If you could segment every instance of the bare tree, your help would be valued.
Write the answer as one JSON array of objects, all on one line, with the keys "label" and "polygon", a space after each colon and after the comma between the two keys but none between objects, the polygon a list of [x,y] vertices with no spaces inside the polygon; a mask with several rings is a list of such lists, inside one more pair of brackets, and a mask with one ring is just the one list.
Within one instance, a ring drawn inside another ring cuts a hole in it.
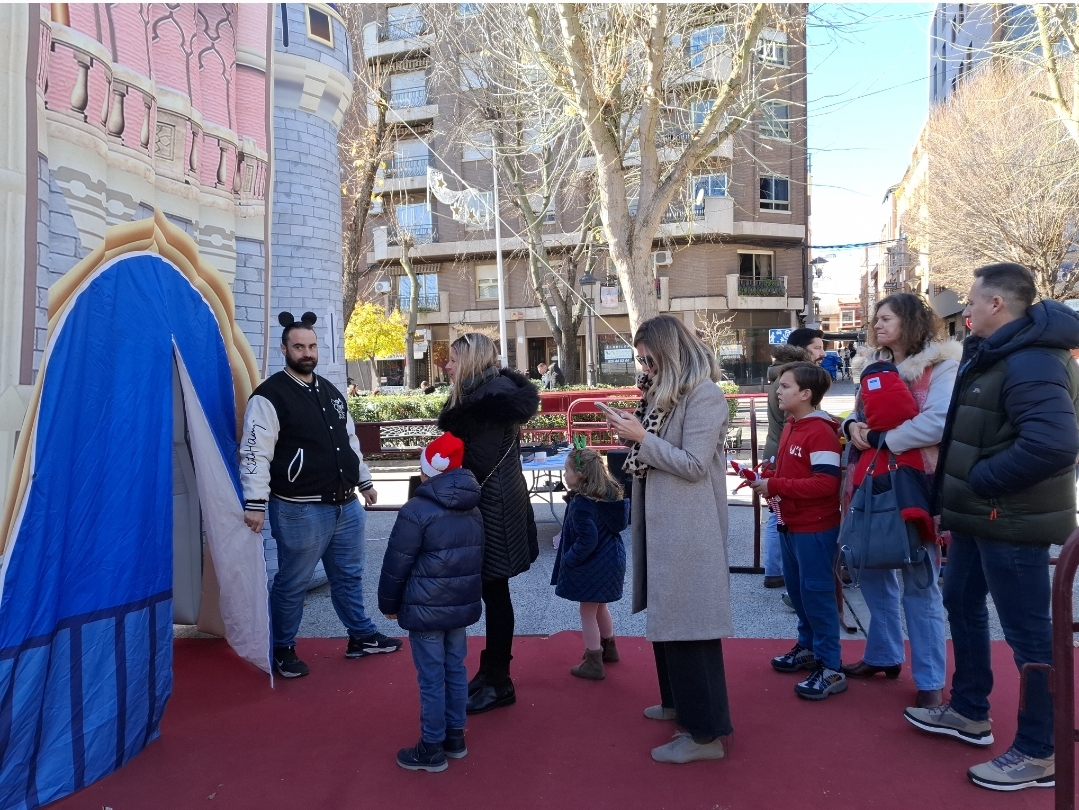
[{"label": "bare tree", "polygon": [[728,316],[722,317],[714,313],[709,317],[706,312],[697,311],[695,315],[698,323],[696,330],[704,343],[712,350],[715,357],[720,360],[722,347],[730,342],[736,336],[731,324],[735,316]]},{"label": "bare tree", "polygon": [[368,249],[363,237],[367,218],[370,213],[379,171],[390,148],[391,133],[387,123],[388,104],[383,76],[379,66],[370,67],[362,51],[362,6],[358,4],[341,4],[341,10],[353,49],[353,64],[359,66],[357,96],[345,116],[338,140],[342,170],[342,190],[344,199],[345,235],[342,287],[342,313],[347,324],[358,299],[365,297],[360,290],[366,269],[365,257]]},{"label": "bare tree", "polygon": [[972,270],[983,263],[1014,261],[1033,269],[1040,296],[1064,301],[1079,294],[1079,275],[1069,269],[1079,232],[1079,146],[1068,135],[1048,102],[1035,97],[1033,89],[1039,80],[1038,71],[1013,62],[985,63],[949,99],[931,114],[924,137],[929,169],[914,196],[918,213],[906,223],[915,249],[929,254],[933,283],[963,292],[970,284]]},{"label": "bare tree", "polygon": [[[789,34],[802,29],[805,7],[792,5],[614,4],[506,5],[508,25],[498,30],[496,42],[512,43],[528,56],[526,64],[537,66],[559,95],[564,109],[577,123],[594,161],[602,232],[626,298],[632,328],[658,312],[651,261],[653,239],[674,198],[685,193],[689,174],[743,127],[767,95],[781,91],[791,75],[785,65],[767,60],[768,44],[760,39],[767,26]],[[688,119],[690,127],[678,126]]]}]

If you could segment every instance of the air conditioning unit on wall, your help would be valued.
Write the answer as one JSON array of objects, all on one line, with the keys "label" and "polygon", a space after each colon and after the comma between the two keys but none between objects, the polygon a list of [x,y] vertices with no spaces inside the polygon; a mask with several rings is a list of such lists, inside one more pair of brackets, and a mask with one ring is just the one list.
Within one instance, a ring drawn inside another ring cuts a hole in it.
[{"label": "air conditioning unit on wall", "polygon": [[381,294],[389,294],[392,290],[392,282],[388,280],[380,280],[374,284],[374,292]]},{"label": "air conditioning unit on wall", "polygon": [[671,265],[673,260],[671,251],[662,250],[653,252],[652,257],[654,267],[667,266]]}]

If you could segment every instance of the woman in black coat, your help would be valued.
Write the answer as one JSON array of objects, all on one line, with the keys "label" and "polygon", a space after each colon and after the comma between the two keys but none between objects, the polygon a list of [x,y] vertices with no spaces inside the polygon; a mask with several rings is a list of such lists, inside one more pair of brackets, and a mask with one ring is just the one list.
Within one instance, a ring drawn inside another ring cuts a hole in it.
[{"label": "woman in black coat", "polygon": [[520,462],[520,429],[539,409],[539,395],[535,385],[517,371],[499,368],[499,360],[493,343],[480,333],[466,333],[452,343],[446,370],[452,381],[450,397],[439,416],[438,425],[461,439],[465,446],[463,466],[474,474],[481,486],[480,509],[484,522],[483,601],[486,608],[486,648],[481,654],[480,670],[469,684],[468,714],[475,714],[515,703],[515,690],[509,674],[514,618],[508,580],[528,569],[539,553],[534,516]]}]

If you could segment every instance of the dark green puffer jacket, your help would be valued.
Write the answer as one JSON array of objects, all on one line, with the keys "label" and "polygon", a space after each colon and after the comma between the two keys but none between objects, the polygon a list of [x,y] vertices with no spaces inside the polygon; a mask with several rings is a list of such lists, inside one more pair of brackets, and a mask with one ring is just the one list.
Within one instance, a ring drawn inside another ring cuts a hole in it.
[{"label": "dark green puffer jacket", "polygon": [[935,483],[934,502],[941,517],[941,528],[986,539],[1041,545],[1062,543],[1076,527],[1075,466],[1079,448],[1079,369],[1068,350],[1079,346],[1079,315],[1056,301],[1042,301],[1029,308],[1027,315],[1005,326],[987,338],[968,337],[948,414]]}]

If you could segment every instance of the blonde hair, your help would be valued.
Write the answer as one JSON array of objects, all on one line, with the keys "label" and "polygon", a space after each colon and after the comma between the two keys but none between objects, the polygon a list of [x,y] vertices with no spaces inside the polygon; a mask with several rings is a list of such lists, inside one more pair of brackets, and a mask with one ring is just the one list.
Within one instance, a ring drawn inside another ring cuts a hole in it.
[{"label": "blonde hair", "polygon": [[451,345],[451,349],[457,352],[458,360],[457,370],[452,382],[449,400],[449,406],[456,406],[465,395],[479,385],[474,382],[469,390],[462,390],[471,382],[478,379],[487,369],[499,367],[499,358],[493,342],[483,334],[473,332],[461,335]]},{"label": "blonde hair", "polygon": [[651,405],[665,412],[672,410],[682,397],[707,380],[718,382],[721,378],[720,366],[713,353],[680,319],[667,315],[661,315],[643,322],[638,328],[633,339],[634,347],[643,344],[650,349],[656,362],[656,367],[652,373],[653,383],[646,396]]},{"label": "blonde hair", "polygon": [[586,448],[569,452],[566,463],[566,469],[580,476],[580,481],[574,491],[579,494],[599,500],[621,500],[624,496],[622,487],[618,481],[613,478],[599,453]]}]

